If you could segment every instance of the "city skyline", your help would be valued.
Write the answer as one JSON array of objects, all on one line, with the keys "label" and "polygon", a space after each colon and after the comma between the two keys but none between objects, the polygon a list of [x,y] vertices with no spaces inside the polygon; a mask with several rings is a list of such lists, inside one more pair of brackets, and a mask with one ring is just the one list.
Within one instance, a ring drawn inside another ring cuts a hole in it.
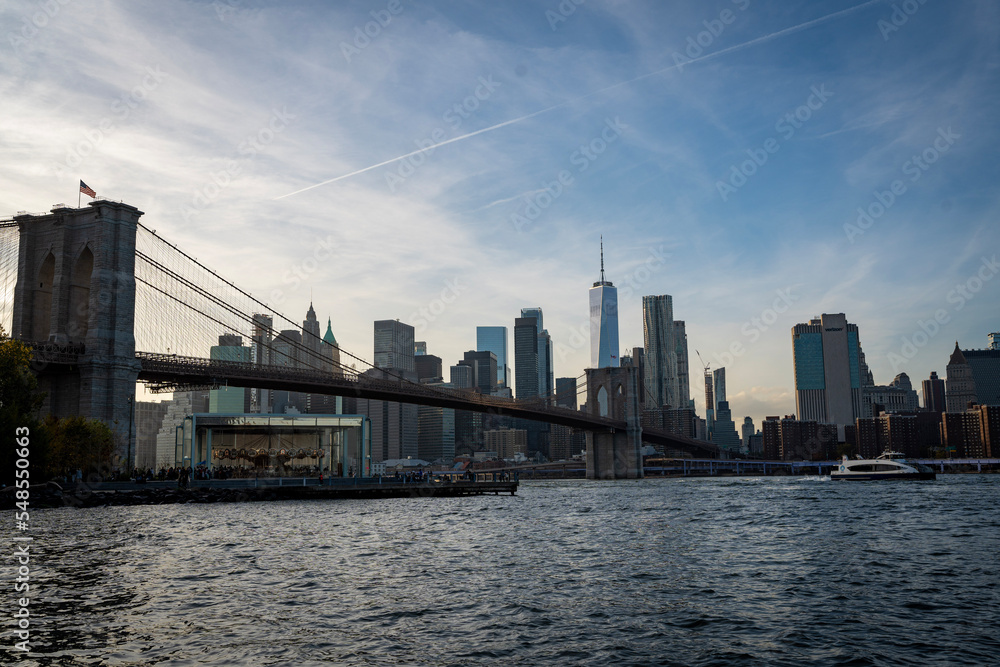
[{"label": "city skyline", "polygon": [[[963,349],[982,348],[997,327],[997,197],[988,166],[997,149],[996,8],[983,3],[925,4],[896,26],[891,2],[816,2],[793,7],[775,2],[613,6],[590,2],[565,17],[554,6],[508,5],[477,17],[453,2],[403,8],[361,48],[354,39],[383,7],[303,8],[312,30],[297,30],[302,19],[265,5],[109,6],[98,16],[70,3],[35,27],[36,3],[14,2],[1,13],[13,29],[0,54],[8,96],[2,101],[10,160],[1,165],[0,211],[47,210],[57,201],[73,204],[81,178],[102,196],[137,204],[149,226],[296,320],[313,300],[344,349],[367,358],[373,321],[399,318],[449,364],[476,347],[475,325],[512,325],[521,307],[541,305],[554,349],[554,375],[576,377],[590,364],[586,289],[593,281],[593,250],[602,232],[608,239],[608,279],[618,287],[621,350],[642,345],[642,295],[671,294],[690,343],[715,368],[725,365],[734,420],[795,411],[790,328],[824,313],[842,313],[859,326],[868,363],[879,386],[905,371],[916,385],[935,371],[942,377],[956,339]],[[490,130],[290,197],[285,195],[481,129]],[[699,372],[690,386],[699,414],[705,415]],[[170,38],[148,27],[175,25]],[[452,62],[445,78],[433,64]]]}]

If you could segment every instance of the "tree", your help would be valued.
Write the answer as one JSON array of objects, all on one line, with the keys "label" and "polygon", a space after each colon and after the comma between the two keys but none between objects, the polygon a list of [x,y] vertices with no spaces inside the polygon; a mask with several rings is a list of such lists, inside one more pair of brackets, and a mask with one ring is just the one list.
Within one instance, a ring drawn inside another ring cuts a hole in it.
[{"label": "tree", "polygon": [[[3,483],[12,484],[14,480],[15,460],[15,437],[16,429],[28,428],[29,448],[34,453],[33,445],[43,444],[44,434],[38,432],[38,412],[46,395],[37,391],[37,380],[30,370],[32,349],[21,341],[10,339],[0,325],[0,441],[2,448],[0,455]],[[28,461],[33,469],[36,464],[33,455]],[[19,431],[17,435],[24,435],[24,431]]]},{"label": "tree", "polygon": [[43,475],[48,479],[64,476],[71,477],[76,470],[84,472],[109,472],[114,448],[113,434],[108,425],[98,420],[75,416],[59,419],[49,416],[46,420],[43,428],[47,437]]}]

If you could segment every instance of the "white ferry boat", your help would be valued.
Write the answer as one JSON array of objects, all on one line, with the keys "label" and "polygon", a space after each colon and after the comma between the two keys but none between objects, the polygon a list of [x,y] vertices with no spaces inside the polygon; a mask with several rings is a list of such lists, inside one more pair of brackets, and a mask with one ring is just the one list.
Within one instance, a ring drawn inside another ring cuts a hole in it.
[{"label": "white ferry boat", "polygon": [[920,480],[932,480],[936,478],[935,472],[929,467],[912,461],[908,462],[904,454],[897,452],[890,452],[886,451],[875,459],[861,459],[851,460],[844,456],[839,466],[833,469],[831,473],[831,480],[855,480],[859,481],[895,479]]}]

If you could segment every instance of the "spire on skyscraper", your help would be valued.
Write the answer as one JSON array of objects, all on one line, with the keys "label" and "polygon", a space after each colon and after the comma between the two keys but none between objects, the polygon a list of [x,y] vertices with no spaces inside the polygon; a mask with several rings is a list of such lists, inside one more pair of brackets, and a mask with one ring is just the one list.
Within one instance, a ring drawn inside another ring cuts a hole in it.
[{"label": "spire on skyscraper", "polygon": [[328,318],[328,327],[326,332],[323,337],[323,341],[328,344],[335,346],[337,346],[337,342],[335,337],[332,331],[332,323],[331,318]]},{"label": "spire on skyscraper", "polygon": [[600,260],[601,270],[600,281],[594,283],[594,287],[604,286],[613,287],[613,283],[606,280],[604,267],[603,252],[603,235],[601,235],[600,246]]},{"label": "spire on skyscraper", "polygon": [[620,366],[618,334],[618,308],[617,291],[612,282],[606,280],[603,258],[603,234],[600,243],[601,271],[600,281],[594,283],[589,295],[591,327],[591,368],[616,367]]},{"label": "spire on skyscraper", "polygon": [[603,235],[601,235],[600,240],[600,248],[601,270],[601,282],[605,282],[605,276],[603,256]]}]

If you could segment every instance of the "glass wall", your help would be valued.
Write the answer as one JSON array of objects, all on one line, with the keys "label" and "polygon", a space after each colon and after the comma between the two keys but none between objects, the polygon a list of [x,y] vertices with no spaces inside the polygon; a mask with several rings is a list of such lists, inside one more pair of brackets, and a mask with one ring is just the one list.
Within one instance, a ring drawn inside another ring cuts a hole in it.
[{"label": "glass wall", "polygon": [[243,477],[264,476],[330,476],[335,477],[370,476],[370,422],[364,415],[324,415],[196,414],[185,419],[183,430],[179,428],[178,465],[200,467],[214,471],[221,476]]}]

